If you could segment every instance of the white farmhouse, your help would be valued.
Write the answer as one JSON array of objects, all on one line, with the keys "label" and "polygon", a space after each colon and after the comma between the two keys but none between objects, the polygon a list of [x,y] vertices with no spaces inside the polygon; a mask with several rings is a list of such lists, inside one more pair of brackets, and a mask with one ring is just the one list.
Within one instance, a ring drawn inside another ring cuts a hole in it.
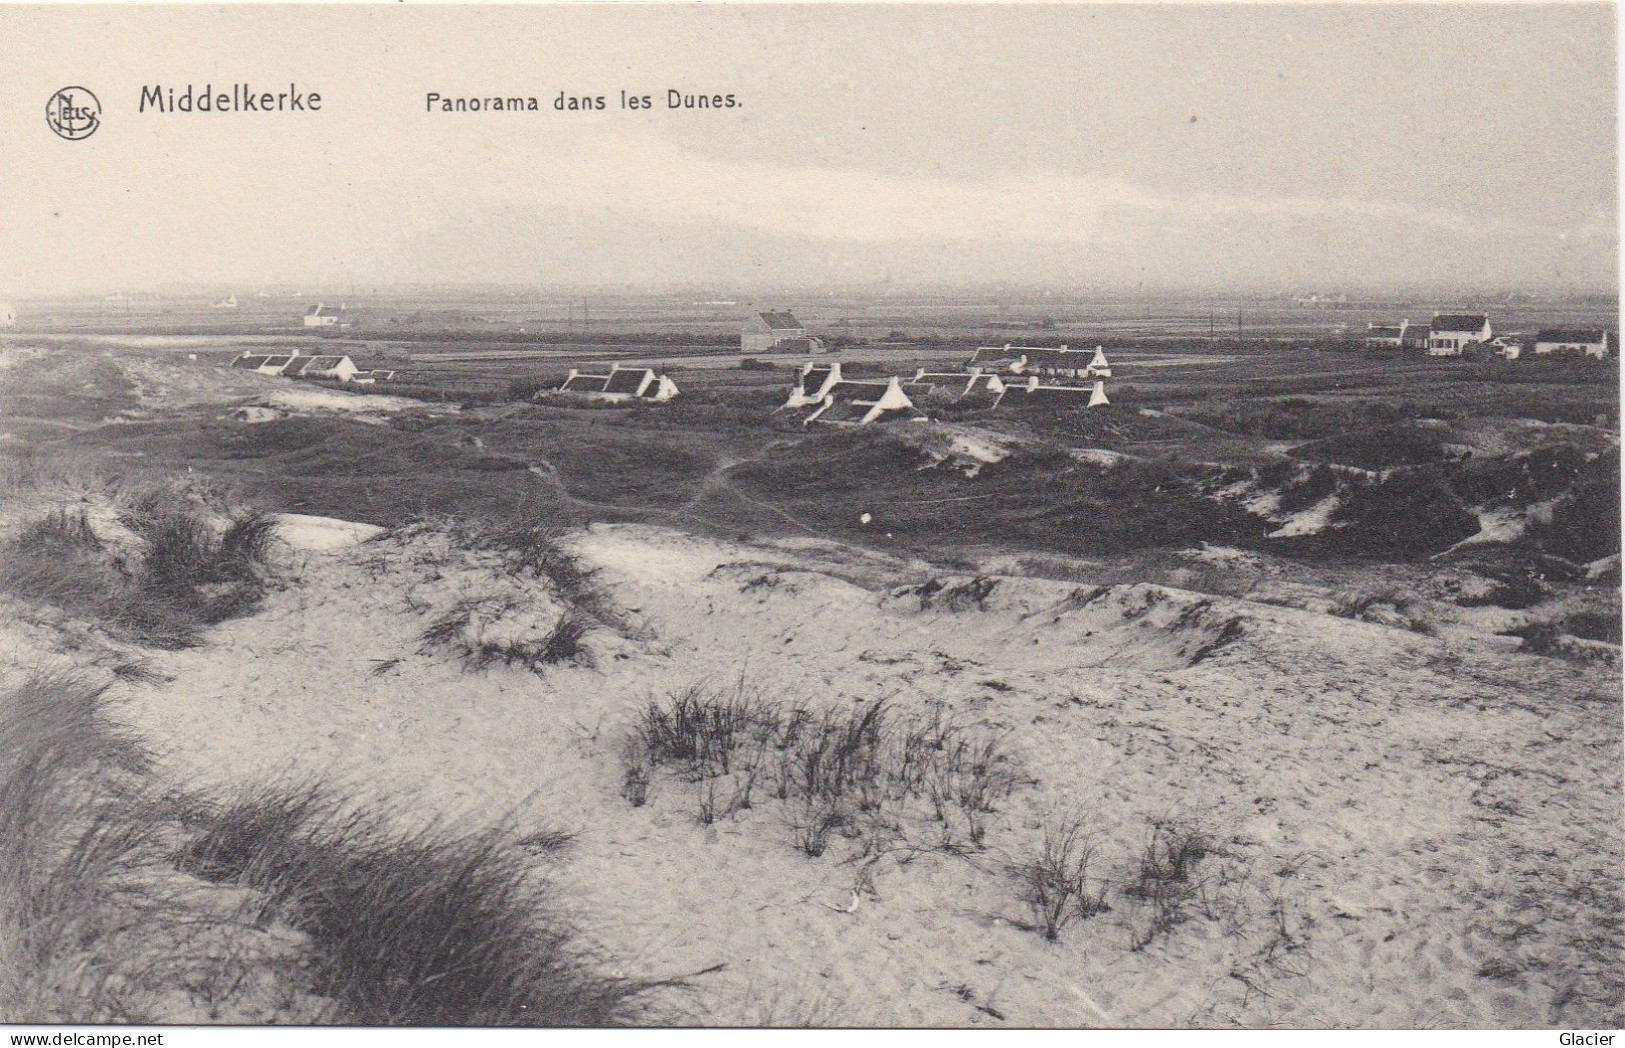
[{"label": "white farmhouse", "polygon": [[1430,328],[1428,351],[1431,356],[1460,356],[1468,346],[1488,342],[1492,336],[1492,328],[1485,314],[1437,314],[1433,318]]},{"label": "white farmhouse", "polygon": [[783,343],[797,342],[802,343],[795,348],[801,351],[822,352],[822,342],[815,339],[809,340],[804,326],[789,311],[769,311],[759,313],[744,325],[741,334],[741,348],[744,353],[772,352]]},{"label": "white farmhouse", "polygon": [[1539,331],[1535,339],[1534,351],[1537,356],[1557,353],[1573,353],[1600,358],[1608,355],[1608,333],[1605,329],[1547,328]]}]

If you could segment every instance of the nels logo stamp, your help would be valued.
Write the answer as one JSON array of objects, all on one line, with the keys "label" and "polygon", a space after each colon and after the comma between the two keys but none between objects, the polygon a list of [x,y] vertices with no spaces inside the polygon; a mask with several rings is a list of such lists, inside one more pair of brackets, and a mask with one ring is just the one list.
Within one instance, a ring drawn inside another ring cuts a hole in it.
[{"label": "nels logo stamp", "polygon": [[101,105],[95,95],[87,89],[79,86],[61,88],[51,96],[46,105],[46,122],[54,133],[65,139],[75,141],[87,138],[99,128],[101,121]]}]

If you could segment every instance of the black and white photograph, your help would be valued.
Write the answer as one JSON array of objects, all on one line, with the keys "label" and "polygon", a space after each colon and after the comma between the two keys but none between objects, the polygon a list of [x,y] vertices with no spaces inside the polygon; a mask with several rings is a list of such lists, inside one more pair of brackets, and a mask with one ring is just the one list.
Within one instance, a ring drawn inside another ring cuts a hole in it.
[{"label": "black and white photograph", "polygon": [[398,1027],[1037,1031],[1538,1031],[1532,1045],[1615,1046],[1625,1015],[1617,13],[1613,3],[691,3],[381,4],[0,4],[0,1029],[9,1044],[200,1045],[237,1027],[352,1036]]}]

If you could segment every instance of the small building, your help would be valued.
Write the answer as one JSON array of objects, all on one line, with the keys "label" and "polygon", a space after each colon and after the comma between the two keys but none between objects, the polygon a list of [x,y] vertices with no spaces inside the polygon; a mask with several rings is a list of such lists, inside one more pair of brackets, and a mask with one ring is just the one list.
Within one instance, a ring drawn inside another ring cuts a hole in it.
[{"label": "small building", "polygon": [[1407,321],[1403,327],[1400,344],[1402,349],[1409,350],[1425,351],[1429,349],[1429,342],[1431,334],[1431,327],[1427,324],[1412,324]]},{"label": "small building", "polygon": [[961,403],[983,407],[996,407],[1006,388],[1006,384],[997,373],[974,370],[970,372],[928,372],[922,367],[913,378],[904,382],[904,390],[913,398],[940,402]]},{"label": "small building", "polygon": [[210,308],[219,309],[238,309],[238,302],[235,295],[231,294],[227,298],[213,302]]},{"label": "small building", "polygon": [[671,379],[648,368],[623,367],[615,363],[607,374],[591,374],[572,369],[563,384],[556,390],[540,390],[533,399],[539,399],[554,393],[579,396],[612,403],[635,400],[656,403],[664,403],[674,398],[680,391]]},{"label": "small building", "polygon": [[1398,349],[1404,346],[1406,329],[1409,324],[1408,318],[1397,325],[1376,322],[1368,323],[1368,329],[1365,338],[1365,345],[1369,348],[1391,348]]},{"label": "small building", "polygon": [[1102,346],[1097,346],[1093,351],[1073,350],[1064,345],[1058,348],[1018,347],[1022,357],[1019,363],[1012,368],[1013,373],[1039,376],[1050,379],[1064,379],[1078,381],[1111,376],[1111,369]]},{"label": "small building", "polygon": [[361,371],[347,355],[317,355],[319,356],[300,357],[283,372],[286,376],[313,379],[328,379],[346,383],[351,382]]},{"label": "small building", "polygon": [[1065,385],[1043,384],[1035,374],[1024,383],[1007,383],[1005,401],[1021,406],[1053,405],[1065,407],[1081,407],[1090,408],[1110,405],[1104,389],[1104,382],[1098,379],[1091,385]]},{"label": "small building", "polygon": [[1058,347],[1027,347],[1007,345],[997,347],[979,347],[967,363],[966,368],[1017,375],[1039,375],[1045,378],[1078,381],[1111,376],[1111,368],[1102,346],[1097,345],[1093,351],[1072,349],[1066,345]]},{"label": "small building", "polygon": [[358,371],[350,380],[352,384],[361,385],[371,385],[381,381],[393,381],[395,376],[395,371],[386,369],[373,369],[364,371]]},{"label": "small building", "polygon": [[1428,351],[1431,356],[1460,356],[1468,346],[1488,342],[1492,336],[1492,328],[1485,314],[1437,314],[1431,319]]},{"label": "small building", "polygon": [[803,425],[815,423],[846,425],[863,425],[900,418],[922,418],[913,403],[903,390],[899,379],[894,376],[884,382],[845,381],[837,383],[829,388],[818,407],[803,420]]},{"label": "small building", "polygon": [[[807,333],[803,325],[789,311],[770,311],[759,313],[744,325],[741,334],[741,349],[746,354],[777,351],[776,347],[786,343],[807,339]],[[817,343],[820,348],[811,352],[822,352],[822,341]]]},{"label": "small building", "polygon": [[821,364],[810,361],[801,367],[796,381],[785,404],[781,406],[781,410],[807,407],[821,402],[833,386],[842,382],[841,363],[837,361]]},{"label": "small building", "polygon": [[1003,346],[987,346],[979,347],[965,365],[969,369],[988,372],[1019,373],[1020,368],[1025,365],[1026,357],[1020,350],[1007,344]]},{"label": "small building", "polygon": [[270,355],[263,357],[258,365],[253,368],[257,373],[276,376],[284,375],[291,366],[302,359],[297,353],[284,355]]},{"label": "small building", "polygon": [[966,387],[958,402],[977,407],[995,408],[1000,405],[1008,387],[998,374],[990,372],[972,371]]},{"label": "small building", "polygon": [[307,311],[303,319],[304,327],[335,327],[340,325],[343,312],[342,308],[329,307],[319,303]]},{"label": "small building", "polygon": [[1539,330],[1534,343],[1534,354],[1545,355],[1556,353],[1569,353],[1602,358],[1608,355],[1608,332],[1604,329],[1576,328],[1547,328]]}]

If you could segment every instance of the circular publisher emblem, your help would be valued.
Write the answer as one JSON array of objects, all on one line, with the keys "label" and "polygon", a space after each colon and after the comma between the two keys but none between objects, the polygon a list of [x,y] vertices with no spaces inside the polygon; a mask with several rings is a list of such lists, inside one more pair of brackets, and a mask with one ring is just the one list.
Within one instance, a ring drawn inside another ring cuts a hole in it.
[{"label": "circular publisher emblem", "polygon": [[67,140],[81,140],[93,134],[100,125],[101,109],[99,101],[91,91],[83,87],[74,86],[61,89],[52,95],[46,105],[46,118],[48,125],[55,134]]}]

